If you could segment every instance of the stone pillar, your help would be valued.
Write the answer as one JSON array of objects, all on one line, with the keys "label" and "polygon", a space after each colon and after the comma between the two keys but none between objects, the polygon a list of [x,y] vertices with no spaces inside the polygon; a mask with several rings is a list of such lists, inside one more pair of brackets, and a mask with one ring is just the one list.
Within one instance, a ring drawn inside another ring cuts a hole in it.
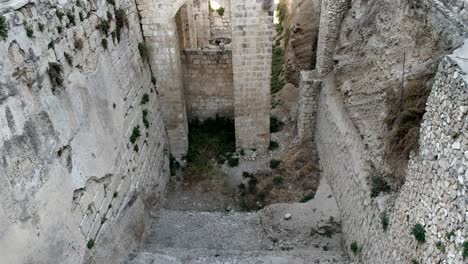
[{"label": "stone pillar", "polygon": [[315,130],[317,115],[319,109],[320,89],[321,91],[322,81],[318,77],[317,71],[302,71],[300,77],[300,83],[299,87],[300,91],[299,102],[299,109],[297,125],[298,132],[298,136],[301,142],[308,142],[314,140],[315,134]]},{"label": "stone pillar", "polygon": [[184,1],[178,1],[173,4],[156,0],[138,0],[138,7],[141,17],[141,22],[146,44],[150,46],[152,50],[150,61],[152,71],[157,83],[156,87],[160,97],[164,121],[166,126],[170,141],[172,155],[179,158],[186,154],[188,147],[188,127],[183,85],[183,80],[180,55],[175,16]]},{"label": "stone pillar", "polygon": [[318,42],[317,53],[317,71],[320,76],[324,76],[333,70],[334,63],[333,56],[337,40],[339,36],[342,21],[346,12],[349,8],[350,0],[323,0],[321,10],[320,25]]},{"label": "stone pillar", "polygon": [[234,86],[236,143],[238,148],[267,148],[270,140],[269,122],[270,112],[272,46],[273,26],[273,3],[269,0],[258,1],[248,0],[237,0],[232,2],[231,10],[232,18],[232,38]]}]

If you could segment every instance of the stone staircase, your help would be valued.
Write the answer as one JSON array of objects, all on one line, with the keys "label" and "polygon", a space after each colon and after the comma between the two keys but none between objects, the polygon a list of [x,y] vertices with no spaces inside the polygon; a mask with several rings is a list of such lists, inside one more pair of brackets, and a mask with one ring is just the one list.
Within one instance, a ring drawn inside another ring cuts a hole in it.
[{"label": "stone staircase", "polygon": [[[327,203],[334,204],[334,199],[325,193],[318,194],[316,199],[308,203],[300,204],[276,204],[257,212],[213,212],[185,211],[162,209],[158,212],[158,216],[153,219],[148,233],[143,243],[129,255],[126,264],[183,264],[194,263],[213,264],[217,263],[224,264],[297,264],[320,263],[350,263],[348,259],[343,253],[341,246],[341,234],[339,230],[339,214],[336,208],[327,208]],[[284,217],[286,212],[291,213],[291,220]]]}]

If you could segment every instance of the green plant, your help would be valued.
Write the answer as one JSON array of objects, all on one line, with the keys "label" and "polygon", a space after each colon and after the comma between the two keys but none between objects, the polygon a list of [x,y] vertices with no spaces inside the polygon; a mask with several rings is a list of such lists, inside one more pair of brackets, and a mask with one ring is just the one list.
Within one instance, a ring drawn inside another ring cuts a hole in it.
[{"label": "green plant", "polygon": [[33,27],[27,24],[24,25],[24,26],[26,33],[26,34],[29,38],[33,38],[34,36],[34,31]]},{"label": "green plant", "polygon": [[361,253],[362,251],[362,246],[361,248],[355,240],[354,243],[353,241],[350,245],[350,248],[354,255],[355,253],[355,255]]},{"label": "green plant", "polygon": [[146,94],[143,94],[140,104],[140,105],[144,105],[150,101],[150,99],[149,94],[145,93]]},{"label": "green plant", "polygon": [[284,53],[283,49],[279,46],[277,46],[272,48],[272,64],[271,85],[271,90],[272,94],[276,93],[281,90],[286,83],[286,82],[283,77],[283,69],[285,61],[284,57]]},{"label": "green plant", "polygon": [[380,193],[385,192],[389,192],[391,189],[387,182],[384,180],[383,176],[380,175],[374,172],[369,178],[371,190],[371,192],[370,196],[373,198],[377,197]]},{"label": "green plant", "polygon": [[231,167],[237,167],[239,164],[239,158],[235,157],[230,157],[228,160],[228,166]]},{"label": "green plant", "polygon": [[438,250],[442,252],[445,252],[446,248],[445,244],[441,241],[437,241],[435,245]]},{"label": "green plant", "polygon": [[75,16],[72,12],[68,11],[66,14],[67,17],[71,24],[75,26],[76,25]]},{"label": "green plant", "polygon": [[273,179],[273,183],[276,185],[280,185],[284,182],[284,178],[281,176],[275,176]]},{"label": "green plant", "polygon": [[70,66],[73,66],[73,58],[69,53],[65,52],[64,51],[64,56],[67,62]]},{"label": "green plant", "polygon": [[39,31],[43,32],[45,28],[44,24],[43,24],[39,22],[38,25],[38,27]]},{"label": "green plant", "polygon": [[127,27],[127,29],[129,24],[128,19],[125,10],[121,9],[119,9],[115,11],[116,25],[116,36],[118,41],[120,41],[121,37],[121,32],[124,27]]},{"label": "green plant", "polygon": [[99,24],[95,27],[99,30],[100,30],[103,35],[107,36],[109,32],[110,27],[110,23],[106,20],[101,20]]},{"label": "green plant", "polygon": [[148,60],[150,58],[151,54],[151,48],[146,43],[140,42],[138,45],[138,49],[143,60]]},{"label": "green plant", "polygon": [[270,132],[272,133],[276,133],[282,130],[285,124],[280,120],[276,117],[275,116],[271,116],[270,119]]},{"label": "green plant", "polygon": [[6,19],[4,16],[0,15],[0,38],[5,39],[8,37],[8,30],[7,26]]},{"label": "green plant", "polygon": [[225,8],[221,7],[217,10],[216,10],[218,14],[222,17],[223,17],[225,12]]},{"label": "green plant", "polygon": [[281,163],[281,161],[279,160],[274,159],[270,161],[270,168],[274,169],[278,168]]},{"label": "green plant", "polygon": [[310,192],[303,197],[300,202],[303,203],[305,203],[315,198],[315,192],[311,191],[313,192]]},{"label": "green plant", "polygon": [[56,13],[56,15],[60,21],[61,21],[64,15],[64,14],[61,10],[57,10]]},{"label": "green plant", "polygon": [[107,3],[113,6],[115,6],[115,0],[107,0]]},{"label": "green plant", "polygon": [[62,76],[62,70],[63,72],[62,66],[58,63],[54,62],[50,62],[49,65],[48,72],[47,70],[52,86],[52,90],[55,91],[55,89],[57,86],[61,86],[63,84],[64,80]]},{"label": "green plant", "polygon": [[463,250],[462,255],[464,259],[468,258],[468,241],[465,241],[463,244]]},{"label": "green plant", "polygon": [[258,180],[256,177],[251,177],[248,182],[248,189],[251,194],[252,192],[252,194],[257,192],[257,188]]},{"label": "green plant", "polygon": [[446,234],[446,238],[449,240],[451,240],[451,238],[455,236],[455,231],[453,230],[452,229],[449,233],[447,230]]},{"label": "green plant", "polygon": [[132,133],[130,137],[130,141],[132,144],[136,144],[135,143],[141,135],[140,129],[139,126],[135,126],[137,127],[134,127]]},{"label": "green plant", "polygon": [[143,122],[146,128],[148,129],[150,125],[149,121],[148,120],[148,110],[144,109],[143,111],[142,109],[142,116]]},{"label": "green plant", "polygon": [[270,141],[269,147],[268,149],[272,151],[273,151],[279,148],[279,143],[275,141]]},{"label": "green plant", "polygon": [[413,235],[418,242],[423,243],[426,241],[426,235],[425,237],[426,232],[423,225],[419,223],[413,226],[411,234],[413,234]]},{"label": "green plant", "polygon": [[385,212],[384,212],[381,217],[381,221],[383,230],[386,231],[387,231],[389,224],[389,218],[387,213]]},{"label": "green plant", "polygon": [[419,261],[418,260],[413,258],[411,261],[412,264],[419,264]]},{"label": "green plant", "polygon": [[106,38],[102,39],[101,43],[102,47],[106,50],[108,49],[108,42]]},{"label": "green plant", "polygon": [[95,241],[92,239],[90,239],[89,241],[88,239],[87,246],[88,249],[92,249],[95,245]]},{"label": "green plant", "polygon": [[82,7],[82,2],[79,0],[76,1],[76,6],[81,7]]},{"label": "green plant", "polygon": [[139,147],[137,143],[135,146],[134,144],[134,149],[133,149],[135,153],[136,151],[138,154],[139,151]]}]

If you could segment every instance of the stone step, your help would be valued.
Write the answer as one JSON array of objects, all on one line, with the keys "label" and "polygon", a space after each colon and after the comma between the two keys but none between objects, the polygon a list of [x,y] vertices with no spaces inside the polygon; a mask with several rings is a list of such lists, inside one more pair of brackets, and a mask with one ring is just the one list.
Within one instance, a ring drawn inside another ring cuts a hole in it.
[{"label": "stone step", "polygon": [[258,251],[226,250],[192,249],[172,248],[157,248],[150,252],[135,252],[130,255],[126,264],[229,264],[319,264],[347,264],[352,263],[344,256],[340,255],[335,252],[329,252],[317,250],[272,251]]},{"label": "stone step", "polygon": [[229,213],[219,212],[171,211],[162,209],[157,220],[155,219],[150,231],[141,247],[144,250],[156,247],[189,248],[201,248],[221,250],[260,250],[266,246],[266,241],[260,236],[261,228],[259,218],[256,213],[236,212]]}]

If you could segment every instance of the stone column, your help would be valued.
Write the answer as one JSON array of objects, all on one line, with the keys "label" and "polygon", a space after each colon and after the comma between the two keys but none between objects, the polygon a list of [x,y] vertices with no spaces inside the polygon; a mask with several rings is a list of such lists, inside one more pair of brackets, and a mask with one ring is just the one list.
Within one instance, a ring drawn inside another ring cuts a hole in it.
[{"label": "stone column", "polygon": [[172,155],[179,158],[186,154],[188,147],[188,127],[183,85],[183,80],[177,30],[175,20],[175,15],[180,7],[179,1],[173,5],[168,3],[161,3],[155,0],[138,0],[138,8],[142,17],[141,23],[146,44],[150,46],[152,50],[152,54],[149,61],[151,66],[152,71],[157,83],[156,87],[160,97],[164,121],[166,126],[170,141]]},{"label": "stone column", "polygon": [[342,21],[346,12],[349,8],[350,0],[323,0],[321,10],[320,25],[318,42],[317,53],[317,70],[319,75],[324,76],[333,70],[334,63],[333,56],[337,40],[339,36]]},{"label": "stone column", "polygon": [[273,28],[273,3],[269,0],[258,1],[248,0],[236,0],[232,2],[231,10],[232,18],[232,37],[234,86],[236,143],[238,148],[267,148],[270,140],[269,122],[270,112],[272,44]]},{"label": "stone column", "polygon": [[298,136],[301,142],[308,142],[314,140],[315,134],[315,130],[317,115],[319,109],[320,89],[321,91],[322,81],[318,77],[317,71],[302,71],[300,77],[300,83],[299,87],[300,91],[299,102],[299,109],[297,125],[298,132]]}]

